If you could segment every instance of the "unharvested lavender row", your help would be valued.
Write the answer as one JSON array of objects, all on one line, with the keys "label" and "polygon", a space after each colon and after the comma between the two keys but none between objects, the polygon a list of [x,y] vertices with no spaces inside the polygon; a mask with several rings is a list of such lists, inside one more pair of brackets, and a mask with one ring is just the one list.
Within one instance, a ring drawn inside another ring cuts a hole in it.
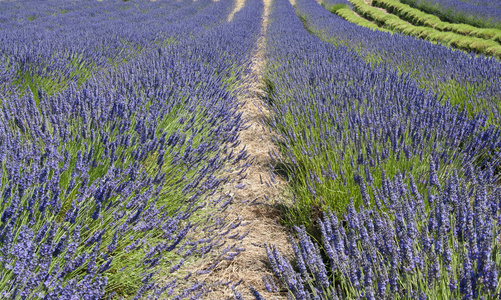
[{"label": "unharvested lavender row", "polygon": [[60,8],[58,1],[45,1],[35,6],[28,2],[0,2],[0,8],[4,22],[0,23],[0,52],[6,68],[16,73],[14,78],[9,78],[17,85],[23,87],[28,85],[36,95],[36,89],[40,88],[51,94],[63,90],[69,81],[81,83],[87,79],[91,73],[104,69],[111,68],[132,58],[145,49],[158,47],[173,42],[179,37],[186,37],[193,31],[204,29],[195,25],[202,20],[205,26],[212,26],[220,22],[224,16],[228,14],[232,6],[224,4],[215,4],[211,1],[183,2],[172,1],[160,4],[144,1],[140,4],[89,1],[84,3],[66,3]]},{"label": "unharvested lavender row", "polygon": [[[348,22],[329,12],[315,1],[311,0],[305,1],[296,1],[297,12],[304,18],[308,28],[321,38],[336,45],[343,46],[356,51],[367,61],[375,65],[380,64],[407,73],[423,87],[450,99],[452,103],[459,104],[472,112],[477,112],[481,111],[490,115],[492,122],[499,122],[501,108],[499,104],[501,99],[501,63],[496,59],[477,56],[426,41],[403,35],[371,30]],[[326,2],[333,4],[333,0]]]},{"label": "unharvested lavender row", "polygon": [[477,299],[498,299],[501,288],[499,284],[500,270],[499,243],[501,209],[500,205],[501,195],[499,187],[489,194],[491,187],[480,181],[471,186],[472,181],[458,179],[456,174],[449,176],[444,187],[424,196],[417,191],[412,178],[408,179],[399,174],[392,180],[384,177],[387,186],[381,190],[369,188],[378,193],[374,198],[378,208],[365,205],[357,210],[351,205],[341,218],[329,212],[325,212],[323,218],[318,221],[321,232],[322,245],[318,245],[308,234],[304,228],[296,227],[297,241],[292,240],[296,264],[292,264],[279,253],[274,246],[267,248],[268,257],[276,275],[287,288],[294,299]]},{"label": "unharvested lavender row", "polygon": [[[294,299],[355,299],[360,297],[370,299],[399,299],[418,298],[445,299],[472,298],[480,295],[490,299],[498,294],[500,260],[496,254],[499,248],[500,191],[496,184],[500,160],[501,133],[497,127],[486,125],[487,116],[483,114],[469,114],[434,94],[423,89],[408,76],[384,67],[367,64],[357,52],[322,41],[305,29],[288,1],[276,0],[270,17],[272,21],[267,32],[268,45],[266,78],[269,103],[272,111],[271,126],[279,135],[278,141],[282,154],[273,155],[281,172],[287,172],[295,197],[289,205],[289,221],[296,226],[295,265],[288,261],[272,247],[268,248],[268,255],[275,273]],[[314,225],[315,218],[323,214],[325,218]],[[303,0],[297,0],[298,8],[304,7]],[[306,233],[314,234],[318,244]]]},{"label": "unharvested lavender row", "polygon": [[[185,19],[180,25],[163,22],[175,3],[134,2],[137,9],[120,11],[120,20],[112,21],[99,4],[90,0],[86,12],[94,15],[93,22],[111,25],[106,29],[96,32],[94,40],[76,41],[77,47],[67,50],[65,42],[84,33],[78,26],[66,29],[60,45],[48,28],[41,27],[42,44],[55,51],[28,49],[18,52],[12,50],[4,56],[17,62],[0,69],[8,87],[12,68],[21,67],[17,57],[29,57],[34,70],[41,70],[65,59],[56,56],[61,53],[84,53],[88,62],[99,64],[102,47],[116,38],[115,25],[121,25],[120,41],[129,41],[116,46],[116,53],[129,53],[143,49],[119,64],[105,65],[83,82],[68,81],[67,86],[52,95],[39,91],[37,101],[29,91],[13,90],[2,94],[2,110],[0,116],[0,160],[2,164],[0,220],[0,290],[3,298],[98,299],[106,295],[134,297],[198,298],[207,291],[196,275],[210,271],[220,260],[231,259],[242,250],[235,244],[222,245],[221,240],[232,231],[217,214],[209,215],[201,210],[224,210],[231,199],[213,196],[217,187],[228,179],[221,175],[227,168],[244,171],[247,166],[245,151],[234,152],[243,123],[231,88],[248,68],[250,54],[259,32],[262,3],[250,0],[230,23],[223,23],[234,3],[202,1],[194,6],[205,10],[178,9],[175,13],[186,12],[171,20]],[[214,264],[194,275],[183,271],[184,262],[215,255]],[[159,36],[168,31],[176,42],[154,44]],[[125,4],[119,2],[104,2],[106,8],[115,12]],[[145,16],[152,27],[138,26]],[[10,32],[1,29],[2,40],[8,39]],[[15,49],[21,49],[20,44],[8,43]],[[43,53],[54,54],[44,61]],[[195,229],[198,238],[190,237]],[[33,46],[29,37],[25,45]],[[38,16],[32,23],[45,19]]]},{"label": "unharvested lavender row", "polygon": [[398,169],[407,169],[423,182],[431,161],[444,166],[442,173],[451,168],[463,168],[471,163],[477,168],[489,166],[496,170],[498,155],[496,151],[500,141],[499,131],[496,127],[486,125],[487,116],[483,114],[470,115],[432,93],[421,88],[408,76],[397,71],[368,64],[355,52],[343,47],[336,47],[319,39],[305,30],[300,21],[295,21],[298,25],[292,28],[298,32],[280,39],[281,25],[276,21],[269,36],[267,75],[269,98],[274,114],[270,123],[282,136],[280,143],[287,159],[283,163],[285,168],[291,169],[301,199],[308,199],[308,205],[312,201],[318,205],[325,203],[342,211],[357,189],[353,175],[376,172],[379,176],[382,167],[393,176]]},{"label": "unharvested lavender row", "polygon": [[499,7],[499,3],[495,0],[460,0],[460,1],[478,6],[482,6],[486,7],[497,8]]}]

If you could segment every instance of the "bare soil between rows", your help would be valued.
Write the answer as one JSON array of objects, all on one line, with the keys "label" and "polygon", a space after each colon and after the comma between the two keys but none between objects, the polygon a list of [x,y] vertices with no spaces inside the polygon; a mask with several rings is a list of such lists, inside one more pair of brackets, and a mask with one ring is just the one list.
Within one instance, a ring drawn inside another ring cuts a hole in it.
[{"label": "bare soil between rows", "polygon": [[[206,295],[204,299],[234,299],[234,292],[230,285],[222,286],[214,283],[232,281],[232,283],[241,282],[236,288],[245,299],[254,299],[248,287],[251,286],[267,299],[288,299],[284,291],[270,293],[266,289],[261,277],[273,274],[269,265],[265,249],[265,244],[273,244],[287,257],[292,257],[292,250],[289,243],[287,228],[280,224],[280,212],[275,206],[284,197],[286,185],[279,177],[274,179],[275,183],[271,183],[270,176],[271,172],[269,151],[278,152],[272,139],[273,133],[263,125],[262,120],[268,117],[269,113],[266,105],[263,101],[263,72],[265,64],[265,38],[271,4],[271,0],[264,0],[264,9],[261,32],[252,57],[251,69],[238,88],[239,100],[242,104],[240,111],[247,122],[247,129],[241,131],[239,139],[241,143],[237,151],[244,147],[253,163],[248,170],[245,178],[226,184],[220,193],[232,193],[234,202],[230,208],[228,220],[241,220],[249,225],[238,227],[234,233],[249,233],[241,242],[241,247],[246,249],[233,260],[222,262],[210,273],[203,279],[206,286],[213,286],[213,290]],[[234,10],[227,20],[232,21],[234,15],[245,5],[245,0],[238,0]]]}]

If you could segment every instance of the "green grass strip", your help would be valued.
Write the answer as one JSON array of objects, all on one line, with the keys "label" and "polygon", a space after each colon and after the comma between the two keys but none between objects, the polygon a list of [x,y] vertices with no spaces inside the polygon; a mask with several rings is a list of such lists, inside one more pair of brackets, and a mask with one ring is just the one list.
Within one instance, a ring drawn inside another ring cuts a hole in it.
[{"label": "green grass strip", "polygon": [[463,12],[450,9],[444,8],[437,4],[429,1],[405,0],[398,0],[401,2],[409,5],[420,10],[429,14],[436,15],[442,20],[447,21],[452,23],[467,24],[477,27],[486,28],[496,28],[501,29],[501,22],[491,19],[487,19],[479,16],[469,15]]},{"label": "green grass strip", "polygon": [[372,5],[378,7],[386,9],[389,13],[394,14],[402,19],[412,23],[413,25],[429,27],[442,31],[454,32],[455,33],[467,36],[475,37],[488,40],[493,40],[499,43],[501,42],[501,29],[493,28],[480,28],[466,24],[456,24],[442,21],[440,18],[434,15],[426,13],[401,2],[393,0],[372,0]]},{"label": "green grass strip", "polygon": [[444,32],[430,27],[413,25],[395,15],[389,14],[377,8],[371,6],[360,0],[350,0],[358,14],[367,19],[374,22],[381,27],[400,33],[440,43],[460,49],[481,54],[491,55],[496,57],[501,58],[501,45],[493,40],[487,40],[474,37],[466,36],[451,32]]},{"label": "green grass strip", "polygon": [[339,15],[339,16],[348,21],[357,25],[373,29],[374,30],[381,30],[388,31],[382,28],[381,28],[372,22],[369,21],[364,18],[361,17],[351,10],[349,6],[344,4],[336,4],[326,8],[325,3],[322,3],[326,9],[332,13]]}]

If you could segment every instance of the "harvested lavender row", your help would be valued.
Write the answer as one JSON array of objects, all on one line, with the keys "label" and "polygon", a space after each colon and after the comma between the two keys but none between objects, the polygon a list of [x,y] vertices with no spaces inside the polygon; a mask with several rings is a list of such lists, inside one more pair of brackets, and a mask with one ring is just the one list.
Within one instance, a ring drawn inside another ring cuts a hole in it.
[{"label": "harvested lavender row", "polygon": [[[472,112],[484,112],[490,116],[490,122],[498,124],[501,120],[500,116],[501,108],[499,104],[501,100],[501,64],[498,60],[456,50],[437,44],[407,36],[368,29],[346,21],[338,16],[329,12],[315,1],[311,0],[296,1],[296,7],[298,14],[302,16],[307,27],[322,39],[338,46],[343,46],[356,51],[367,61],[375,65],[380,64],[409,74],[422,87],[442,95],[454,104],[458,104]],[[343,3],[339,1],[328,1],[329,4]]]},{"label": "harvested lavender row", "polygon": [[[226,209],[228,202],[226,198],[213,196],[220,184],[228,180],[221,173],[231,168],[244,171],[247,166],[245,151],[233,153],[243,124],[232,88],[248,68],[250,55],[259,33],[262,3],[250,0],[230,23],[222,23],[233,6],[232,1],[204,2],[208,9],[193,16],[193,10],[186,9],[186,27],[161,22],[171,7],[176,6],[173,1],[168,5],[140,2],[137,10],[119,14],[132,40],[146,48],[120,64],[92,73],[86,81],[79,83],[70,80],[65,89],[51,95],[38,89],[37,102],[31,93],[2,93],[2,109],[0,113],[0,159],[3,169],[0,188],[3,200],[0,211],[0,290],[3,298],[96,299],[109,296],[138,298],[149,297],[198,299],[207,291],[194,274],[183,271],[185,262],[204,256],[218,256],[211,268],[220,260],[231,259],[242,250],[236,245],[223,245],[222,240],[229,231],[225,226],[225,221],[201,211],[207,205],[213,211]],[[133,25],[143,18],[141,4],[149,7],[157,32],[174,32],[175,43],[153,44],[151,28]],[[114,30],[100,32],[94,48],[90,44],[82,49],[94,58],[92,51],[100,52],[101,41],[115,38]],[[110,17],[91,2],[97,20],[104,22]],[[122,3],[106,2],[105,6],[114,11],[123,7]],[[7,86],[12,83],[6,73],[7,68],[0,83]],[[205,234],[197,238],[190,237],[190,232],[196,229]],[[124,51],[133,51],[136,45],[122,45]]]},{"label": "harvested lavender row", "polygon": [[[272,116],[268,123],[279,135],[277,142],[281,146],[282,154],[272,154],[280,171],[287,174],[295,196],[288,209],[289,222],[296,227],[298,243],[294,242],[296,264],[292,265],[272,247],[268,247],[268,256],[274,271],[293,299],[404,299],[415,298],[450,299],[483,297],[494,300],[500,292],[498,269],[501,262],[496,254],[499,249],[500,190],[497,186],[500,157],[501,133],[497,127],[487,125],[487,116],[483,114],[470,114],[420,87],[406,74],[400,75],[397,71],[367,64],[357,52],[322,41],[307,31],[288,1],[276,0],[270,18],[272,22],[268,29],[266,84]],[[315,216],[327,215],[319,224],[319,232],[315,233]],[[308,235],[312,233],[321,246]]]},{"label": "harvested lavender row", "polygon": [[426,12],[434,14],[438,16],[442,19],[456,23],[465,23],[481,27],[494,27],[501,28],[501,8],[496,0],[425,0],[402,0],[402,2],[418,8]]}]

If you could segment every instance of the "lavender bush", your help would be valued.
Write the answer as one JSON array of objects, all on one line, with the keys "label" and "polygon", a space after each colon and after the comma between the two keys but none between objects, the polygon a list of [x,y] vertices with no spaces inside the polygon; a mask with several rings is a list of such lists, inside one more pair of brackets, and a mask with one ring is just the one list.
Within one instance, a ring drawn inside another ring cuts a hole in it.
[{"label": "lavender bush", "polygon": [[[107,2],[99,3],[89,1],[85,4],[67,2],[60,10],[58,1],[45,1],[35,8],[27,2],[20,3],[2,2],[0,9],[8,16],[12,14],[10,21],[0,25],[1,37],[1,54],[11,63],[18,63],[16,85],[29,86],[38,102],[36,87],[42,88],[50,94],[60,91],[66,87],[68,81],[81,83],[89,77],[91,72],[113,67],[132,58],[145,49],[173,42],[177,36],[185,36],[198,29],[194,24],[202,19],[207,26],[213,25],[221,21],[223,15],[229,13],[230,5],[216,5],[210,10],[205,10],[211,2],[201,1],[191,5],[176,3],[151,4],[144,1],[140,8],[128,3]],[[31,21],[26,18],[35,11],[39,16]],[[176,23],[185,19],[184,25]],[[162,23],[154,22],[162,18]]]},{"label": "lavender bush", "polygon": [[[407,74],[401,74],[387,66],[367,64],[358,51],[324,42],[306,30],[289,2],[276,0],[270,17],[273,21],[268,30],[266,86],[272,116],[268,122],[277,131],[281,154],[272,153],[276,166],[287,173],[295,197],[288,207],[289,223],[295,226],[296,238],[291,238],[294,251],[294,264],[286,259],[272,245],[267,248],[268,257],[274,272],[293,299],[421,299],[498,298],[500,293],[499,278],[499,192],[498,184],[500,133],[497,126],[487,125],[488,115],[481,113],[470,113],[423,88]],[[305,20],[326,24],[330,16],[315,18],[313,7],[322,7],[307,1],[297,0],[298,13],[307,12]],[[315,216],[324,214],[314,225]],[[339,35],[347,34],[338,26]]]},{"label": "lavender bush", "polygon": [[[5,22],[1,23],[0,40],[10,41],[2,46],[1,85],[11,90],[2,93],[0,119],[0,160],[2,164],[0,191],[3,201],[0,207],[0,289],[3,298],[94,299],[109,297],[198,299],[208,290],[184,269],[185,262],[206,256],[215,256],[214,264],[200,273],[209,272],[219,261],[231,259],[243,250],[236,244],[224,245],[222,241],[231,229],[223,217],[202,211],[224,210],[232,198],[214,196],[217,188],[229,179],[221,175],[223,170],[233,169],[242,174],[248,166],[246,151],[234,153],[243,124],[233,88],[248,67],[250,54],[259,32],[262,3],[250,0],[231,23],[224,22],[232,8],[232,2],[198,1],[190,4],[141,2],[91,2],[64,5],[64,12],[53,11],[60,1],[44,2],[32,20],[23,19],[23,3],[1,3],[2,7],[14,7]],[[83,81],[73,75],[72,63],[82,65],[88,75]],[[93,22],[106,26],[93,28],[96,39],[85,39],[85,26]],[[53,28],[71,22],[78,25],[61,30]],[[39,48],[33,46],[38,37]],[[168,15],[172,23],[164,21]]]},{"label": "lavender bush", "polygon": [[403,35],[371,30],[348,22],[337,16],[330,13],[314,1],[296,1],[296,7],[299,15],[301,15],[308,29],[324,40],[337,46],[343,46],[356,51],[368,63],[397,70],[401,73],[407,73],[421,88],[430,90],[442,96],[453,104],[457,104],[473,113],[481,112],[489,115],[491,123],[499,124],[501,110],[499,104],[501,92],[500,88],[501,84],[501,65],[499,60],[469,54],[426,41]]},{"label": "lavender bush", "polygon": [[340,221],[334,213],[327,213],[318,222],[321,230],[322,248],[311,239],[303,228],[296,227],[298,242],[292,242],[299,271],[272,246],[267,249],[268,257],[275,273],[286,286],[294,299],[446,299],[498,299],[500,294],[499,271],[501,261],[498,254],[500,245],[500,190],[474,178],[460,179],[456,173],[450,175],[441,189],[431,186],[426,196],[420,194],[416,189],[414,180],[411,176],[405,177],[398,173],[393,180],[383,176],[384,187],[380,189],[373,187],[376,207],[362,206],[357,212],[352,203]]},{"label": "lavender bush", "polygon": [[[268,32],[268,49],[267,80],[268,99],[273,113],[269,121],[270,126],[279,133],[278,141],[282,154],[273,154],[277,167],[287,172],[296,198],[291,206],[291,223],[312,225],[311,214],[328,207],[342,213],[352,197],[357,205],[363,202],[363,196],[359,192],[356,175],[360,175],[377,186],[381,186],[380,175],[384,171],[391,177],[398,172],[408,172],[415,177],[421,193],[425,188],[426,178],[430,172],[437,172],[437,178],[442,178],[453,169],[462,174],[473,168],[472,172],[481,169],[497,170],[499,163],[499,147],[501,139],[498,127],[487,125],[488,116],[481,114],[470,114],[422,88],[408,76],[387,68],[367,64],[356,52],[324,42],[306,31],[290,5],[280,4],[273,13],[274,22]],[[304,1],[298,0],[297,4],[300,9]]]}]

